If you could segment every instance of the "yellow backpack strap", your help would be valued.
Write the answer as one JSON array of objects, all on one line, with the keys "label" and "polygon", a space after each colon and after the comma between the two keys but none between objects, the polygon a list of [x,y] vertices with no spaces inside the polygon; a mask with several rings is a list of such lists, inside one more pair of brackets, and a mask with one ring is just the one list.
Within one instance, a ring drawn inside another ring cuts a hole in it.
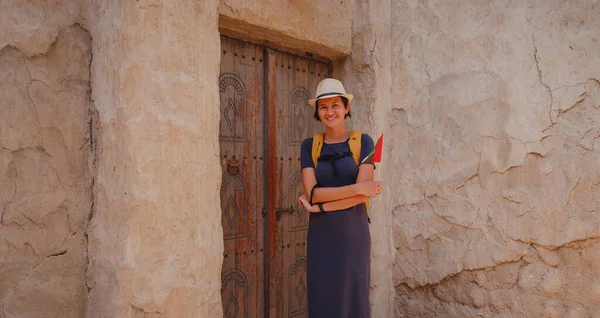
[{"label": "yellow backpack strap", "polygon": [[320,156],[323,146],[324,138],[324,133],[319,133],[313,137],[312,148],[312,157],[315,170],[316,169],[318,161],[318,157]]},{"label": "yellow backpack strap", "polygon": [[359,165],[360,159],[361,146],[361,142],[362,132],[356,131],[355,132],[354,130],[350,132],[349,143],[349,148],[353,155],[353,158],[356,164]]}]

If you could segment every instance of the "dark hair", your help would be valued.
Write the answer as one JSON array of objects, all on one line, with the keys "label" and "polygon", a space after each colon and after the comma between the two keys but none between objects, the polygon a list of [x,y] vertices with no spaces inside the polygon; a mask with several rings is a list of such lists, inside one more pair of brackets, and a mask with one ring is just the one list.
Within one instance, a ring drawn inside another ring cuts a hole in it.
[{"label": "dark hair", "polygon": [[[319,116],[318,113],[318,102],[320,100],[315,101],[315,106],[314,117],[317,121],[321,121]],[[348,108],[348,100],[346,97],[342,96],[340,96],[345,108]],[[345,114],[344,118],[351,117],[351,114],[349,110],[348,113]]]}]

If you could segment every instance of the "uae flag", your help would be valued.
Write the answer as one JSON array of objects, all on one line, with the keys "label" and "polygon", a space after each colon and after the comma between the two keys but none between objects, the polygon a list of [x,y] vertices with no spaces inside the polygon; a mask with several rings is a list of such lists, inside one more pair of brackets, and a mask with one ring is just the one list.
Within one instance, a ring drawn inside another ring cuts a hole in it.
[{"label": "uae flag", "polygon": [[372,162],[381,162],[382,152],[383,136],[383,132],[378,139],[376,144],[374,148],[361,162],[362,163],[366,161],[367,161],[370,157]]}]

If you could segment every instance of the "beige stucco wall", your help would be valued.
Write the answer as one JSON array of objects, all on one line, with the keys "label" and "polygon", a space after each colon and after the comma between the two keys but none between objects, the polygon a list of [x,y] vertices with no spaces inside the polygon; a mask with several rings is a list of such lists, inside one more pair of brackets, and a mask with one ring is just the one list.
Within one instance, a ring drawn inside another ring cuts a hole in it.
[{"label": "beige stucco wall", "polygon": [[92,97],[98,112],[99,129],[97,175],[94,191],[94,215],[89,224],[89,256],[87,317],[122,317],[155,316],[178,317],[221,317],[220,290],[220,277],[223,248],[219,197],[220,173],[218,161],[218,129],[219,117],[217,80],[219,72],[219,36],[217,26],[217,1],[94,1],[89,9],[90,32],[94,41],[92,68]]},{"label": "beige stucco wall", "polygon": [[0,125],[1,157],[0,174],[2,214],[0,235],[0,317],[135,317],[154,312],[173,317],[196,316],[213,317],[221,315],[220,294],[220,273],[222,246],[218,192],[220,176],[217,158],[219,43],[217,23],[217,2],[188,2],[171,7],[155,3],[100,1],[90,3],[82,1],[3,1],[0,10],[1,109]]},{"label": "beige stucco wall", "polygon": [[394,19],[391,25],[392,57],[392,103],[386,112],[389,116],[389,172],[386,176],[394,221],[393,239],[396,249],[394,279],[397,293],[396,315],[405,317],[424,316],[516,316],[587,317],[597,314],[600,302],[599,222],[600,144],[600,26],[598,1],[543,1],[446,4],[442,2],[396,1],[390,8]]},{"label": "beige stucco wall", "polygon": [[221,31],[225,34],[241,39],[249,39],[254,43],[291,52],[300,56],[306,56],[308,52],[313,57],[322,57],[332,60],[343,58],[349,55],[351,50],[352,18],[355,6],[353,2],[308,0],[268,1],[222,0],[219,6],[220,19],[219,23]]},{"label": "beige stucco wall", "polygon": [[7,1],[0,3],[0,156],[0,200],[3,207],[0,240],[0,318],[47,315],[72,317],[221,316],[220,275],[223,248],[219,197],[218,124],[219,31],[297,54],[334,59],[334,73],[355,96],[351,126],[373,135],[386,132],[384,162],[378,167],[386,188],[383,196],[372,201],[372,316],[499,316],[536,315],[586,317],[600,309],[598,206],[600,131],[600,74],[598,3],[589,2],[538,1],[472,5],[417,1],[289,1],[286,6],[275,6],[276,2],[222,1],[104,1]]},{"label": "beige stucco wall", "polygon": [[85,228],[92,206],[93,177],[90,171],[93,164],[93,141],[91,137],[90,78],[91,38],[88,32],[76,24],[81,8],[75,3],[3,1],[0,8],[0,317],[47,317],[51,316],[82,317],[85,304],[85,274],[87,239]]}]

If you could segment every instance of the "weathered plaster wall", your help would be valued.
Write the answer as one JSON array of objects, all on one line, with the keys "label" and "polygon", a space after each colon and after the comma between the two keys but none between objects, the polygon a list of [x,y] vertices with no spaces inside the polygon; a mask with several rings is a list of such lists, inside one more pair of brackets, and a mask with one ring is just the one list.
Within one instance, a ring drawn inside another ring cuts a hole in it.
[{"label": "weathered plaster wall", "polygon": [[220,298],[220,278],[223,248],[219,196],[220,181],[218,132],[219,116],[217,79],[219,71],[218,1],[94,1],[89,9],[90,32],[94,41],[92,68],[92,97],[98,112],[99,127],[97,177],[94,190],[94,214],[89,226],[89,256],[87,317],[134,317],[153,316],[176,317],[222,317]]},{"label": "weathered plaster wall", "polygon": [[91,38],[87,31],[77,25],[80,8],[76,2],[66,4],[54,1],[35,2],[15,1],[3,1],[0,5],[0,249],[0,317],[52,317],[81,317],[84,311],[85,299],[86,241],[85,229],[92,204],[92,191],[93,179],[90,173],[93,158],[90,121],[92,111],[90,107],[90,84]]},{"label": "weathered plaster wall", "polygon": [[[598,3],[562,1],[468,5],[417,1],[359,1],[348,3],[288,2],[295,10],[283,10],[273,4],[215,0],[190,2],[96,1],[89,3],[48,1],[36,2],[8,1],[0,3],[0,90],[2,98],[0,112],[0,199],[3,207],[0,228],[0,317],[51,315],[85,316],[221,316],[220,289],[222,238],[219,207],[218,130],[219,16],[223,30],[245,34],[233,24],[254,25],[248,37],[297,52],[302,48],[333,59],[352,52],[350,58],[336,61],[336,73],[356,95],[351,126],[374,135],[386,131],[386,151],[381,175],[387,187],[384,196],[373,201],[373,246],[372,301],[374,317],[405,316],[510,316],[519,315],[578,316],[594,315],[600,302],[598,206],[600,131],[600,74]],[[387,306],[396,293],[395,310]],[[332,18],[314,20],[316,13]],[[87,249],[85,229],[90,220]]]},{"label": "weathered plaster wall", "polygon": [[305,56],[307,52],[334,60],[349,55],[351,48],[352,20],[354,1],[289,0],[283,1],[257,1],[235,0],[221,0],[219,7],[220,18],[219,25],[224,34],[231,34],[235,37],[242,39],[249,38],[255,43],[292,52],[300,56]]},{"label": "weathered plaster wall", "polygon": [[446,4],[432,1],[397,1],[392,4],[392,101],[389,113],[389,172],[386,177],[394,222],[393,239],[396,249],[394,279],[397,295],[395,313],[399,316],[519,316],[586,317],[597,313],[600,302],[599,222],[600,200],[600,54],[600,21],[597,17],[599,1],[543,1]]}]

